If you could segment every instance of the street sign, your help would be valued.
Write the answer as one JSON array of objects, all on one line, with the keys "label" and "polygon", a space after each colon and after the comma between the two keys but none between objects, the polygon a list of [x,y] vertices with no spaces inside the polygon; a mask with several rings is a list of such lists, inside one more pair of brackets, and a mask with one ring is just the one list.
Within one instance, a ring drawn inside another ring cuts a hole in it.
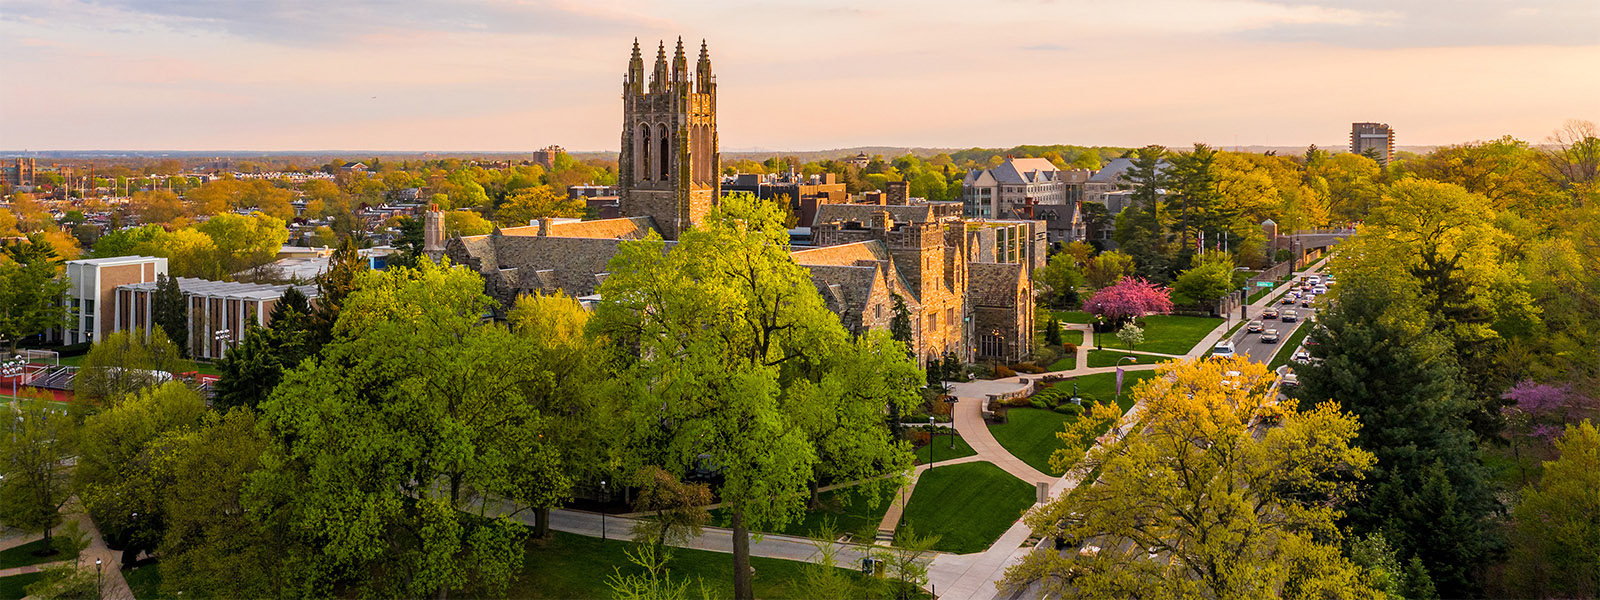
[{"label": "street sign", "polygon": [[1275,283],[1271,281],[1260,281],[1255,283],[1257,287],[1272,287]]}]

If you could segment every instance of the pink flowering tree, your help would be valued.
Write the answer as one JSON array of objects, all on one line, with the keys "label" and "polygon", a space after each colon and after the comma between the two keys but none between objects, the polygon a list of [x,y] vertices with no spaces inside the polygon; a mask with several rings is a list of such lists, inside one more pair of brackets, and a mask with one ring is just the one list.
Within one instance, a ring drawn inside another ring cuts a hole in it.
[{"label": "pink flowering tree", "polygon": [[1600,401],[1579,392],[1569,383],[1547,384],[1524,379],[1501,395],[1503,399],[1512,403],[1501,410],[1514,429],[1527,428],[1526,434],[1549,444],[1562,434],[1565,425],[1600,413]]},{"label": "pink flowering tree", "polygon": [[1173,308],[1169,289],[1152,284],[1141,278],[1125,277],[1113,285],[1100,289],[1084,303],[1083,310],[1090,314],[1099,316],[1112,323],[1116,323],[1145,316],[1151,314],[1169,314]]}]

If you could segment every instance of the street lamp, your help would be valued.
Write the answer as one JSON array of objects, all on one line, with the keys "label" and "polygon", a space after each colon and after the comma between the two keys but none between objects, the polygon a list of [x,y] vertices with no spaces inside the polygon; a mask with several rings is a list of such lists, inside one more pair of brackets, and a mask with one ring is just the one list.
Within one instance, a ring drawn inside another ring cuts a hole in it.
[{"label": "street lamp", "polygon": [[929,470],[934,468],[936,464],[936,459],[934,453],[934,446],[933,442],[935,434],[935,417],[931,415],[929,417],[929,426],[930,440],[928,445],[930,456]]},{"label": "street lamp", "polygon": [[[1137,363],[1137,358],[1133,356],[1125,356],[1118,360],[1115,365],[1120,373],[1122,361],[1129,361],[1133,363]],[[1120,395],[1121,387],[1120,376],[1119,379],[1116,392],[1115,402],[1120,406]]]},{"label": "street lamp", "polygon": [[96,558],[95,562],[97,574],[96,598],[100,598],[103,597],[103,576],[101,571],[102,563],[102,558]]},{"label": "street lamp", "polygon": [[602,506],[600,507],[600,511],[602,519],[602,540],[606,540],[606,515],[603,504],[609,498],[606,489],[607,483],[605,479],[601,481],[602,495]]}]

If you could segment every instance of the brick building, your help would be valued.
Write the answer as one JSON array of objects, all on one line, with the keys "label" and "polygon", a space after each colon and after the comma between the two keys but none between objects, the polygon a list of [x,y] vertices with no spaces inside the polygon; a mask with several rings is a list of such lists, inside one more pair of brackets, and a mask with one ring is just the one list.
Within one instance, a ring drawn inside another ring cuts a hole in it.
[{"label": "brick building", "polygon": [[70,281],[65,300],[72,311],[72,322],[67,328],[46,333],[46,340],[66,344],[91,343],[99,340],[115,330],[117,304],[116,288],[123,285],[155,282],[158,276],[168,273],[167,258],[137,256],[73,260],[66,263],[64,272]]},{"label": "brick building", "polygon": [[804,177],[792,173],[783,175],[740,174],[724,180],[722,191],[749,192],[762,199],[787,198],[791,210],[796,216],[799,227],[809,227],[814,222],[819,205],[846,203],[850,200],[845,184],[839,181],[837,174],[826,173]]},{"label": "brick building", "polygon": [[[220,359],[231,341],[237,342],[249,326],[267,326],[274,306],[288,288],[295,287],[310,300],[317,296],[316,285],[292,286],[213,281],[189,278],[177,278],[178,286],[188,308],[188,348],[193,357],[205,359]],[[114,330],[149,332],[153,326],[152,305],[157,283],[153,281],[117,286],[116,291]],[[226,335],[218,336],[225,329]]]},{"label": "brick building", "polygon": [[696,70],[691,77],[680,37],[669,72],[664,43],[660,46],[647,86],[639,47],[636,40],[623,86],[623,121],[618,179],[619,197],[624,215],[650,216],[665,239],[672,240],[707,214],[720,196],[720,159],[716,126],[716,86],[707,48],[703,42]]}]

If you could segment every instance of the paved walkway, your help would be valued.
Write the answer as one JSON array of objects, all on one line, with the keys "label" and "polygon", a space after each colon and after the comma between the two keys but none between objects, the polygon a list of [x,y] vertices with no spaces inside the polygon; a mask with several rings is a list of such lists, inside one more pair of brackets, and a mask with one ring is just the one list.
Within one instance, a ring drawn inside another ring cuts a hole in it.
[{"label": "paved walkway", "polygon": [[922,474],[931,468],[942,466],[984,461],[984,457],[977,455],[939,461],[934,465],[921,465],[917,466],[908,483],[895,493],[893,500],[887,510],[877,529],[877,541],[883,543],[892,543],[900,518],[906,505],[913,494],[915,486]]},{"label": "paved walkway", "polygon": [[[93,568],[96,559],[102,560],[102,598],[110,600],[135,600],[120,570],[122,552],[108,549],[98,529],[90,518],[81,511],[66,516],[67,521],[75,520],[78,524],[81,532],[89,537],[89,546],[82,551],[77,560],[79,565],[84,568]],[[0,570],[0,577],[38,572],[49,566],[65,561],[18,567]],[[42,534],[9,537],[0,542],[0,550],[8,549],[43,538]],[[68,506],[76,506],[75,500]]]}]

